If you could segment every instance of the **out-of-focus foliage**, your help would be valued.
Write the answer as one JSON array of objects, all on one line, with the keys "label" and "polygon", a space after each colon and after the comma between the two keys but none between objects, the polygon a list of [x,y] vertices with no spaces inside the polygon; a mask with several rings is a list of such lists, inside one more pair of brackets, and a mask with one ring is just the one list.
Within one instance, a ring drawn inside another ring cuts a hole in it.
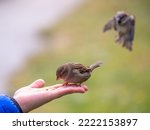
[{"label": "out-of-focus foliage", "polygon": [[[117,0],[113,1],[99,0],[90,0],[87,4],[81,7],[80,9],[64,19],[61,23],[52,29],[45,29],[42,33],[49,43],[44,45],[46,46],[44,52],[36,57],[33,57],[24,69],[16,75],[12,82],[14,87],[12,93],[18,88],[26,85],[39,78],[43,78],[46,82],[46,86],[61,83],[61,81],[56,81],[55,72],[58,65],[71,61],[74,62],[79,62],[83,64],[88,65],[98,60],[105,62],[100,69],[95,70],[91,78],[85,83],[89,89],[86,94],[74,94],[66,96],[51,102],[31,112],[150,112],[150,41],[150,30],[149,26],[150,22],[150,2],[147,0]],[[123,10],[136,16],[135,38],[133,48],[133,52],[130,52],[114,42],[116,32],[112,31],[106,33],[102,33],[102,28],[106,21],[114,15],[118,10]]]}]

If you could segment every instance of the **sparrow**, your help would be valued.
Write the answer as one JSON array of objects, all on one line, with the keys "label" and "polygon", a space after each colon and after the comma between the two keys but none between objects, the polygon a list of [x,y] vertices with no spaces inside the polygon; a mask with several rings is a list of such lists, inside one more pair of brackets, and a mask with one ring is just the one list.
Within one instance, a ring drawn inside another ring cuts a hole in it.
[{"label": "sparrow", "polygon": [[67,85],[71,84],[80,85],[91,77],[91,74],[94,69],[98,67],[101,67],[99,66],[103,63],[99,61],[89,66],[85,66],[79,63],[67,63],[62,65],[57,68],[56,73],[56,80],[62,79],[64,82],[63,86],[64,84],[64,86]]},{"label": "sparrow", "polygon": [[128,14],[123,11],[118,11],[114,17],[112,18],[104,25],[103,32],[105,32],[111,29],[114,29],[118,33],[117,37],[115,41],[118,43],[122,44],[122,47],[124,47],[128,49],[130,51],[132,51],[132,47],[134,38],[135,22],[135,17],[132,15],[130,15]]}]

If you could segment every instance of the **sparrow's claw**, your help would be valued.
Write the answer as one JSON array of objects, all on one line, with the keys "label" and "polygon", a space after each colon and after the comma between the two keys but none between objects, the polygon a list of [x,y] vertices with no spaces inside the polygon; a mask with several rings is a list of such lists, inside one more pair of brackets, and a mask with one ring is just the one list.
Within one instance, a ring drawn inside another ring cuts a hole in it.
[{"label": "sparrow's claw", "polygon": [[81,87],[81,83],[64,83],[63,86],[72,86]]}]

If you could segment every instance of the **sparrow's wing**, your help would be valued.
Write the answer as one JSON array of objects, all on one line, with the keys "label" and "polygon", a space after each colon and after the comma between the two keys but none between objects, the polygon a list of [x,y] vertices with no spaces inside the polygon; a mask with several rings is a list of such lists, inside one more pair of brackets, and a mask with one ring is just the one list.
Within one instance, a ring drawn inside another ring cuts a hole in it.
[{"label": "sparrow's wing", "polygon": [[131,43],[134,39],[135,25],[135,17],[134,16],[130,16],[130,25],[129,29],[130,27],[129,36],[129,41],[131,41]]},{"label": "sparrow's wing", "polygon": [[81,64],[78,64],[78,63],[74,65],[74,70],[76,71],[77,69],[80,73],[84,73],[89,71],[89,68],[86,67]]},{"label": "sparrow's wing", "polygon": [[105,24],[103,28],[103,32],[105,32],[113,28],[114,28],[115,24],[115,20],[114,17],[112,18]]}]

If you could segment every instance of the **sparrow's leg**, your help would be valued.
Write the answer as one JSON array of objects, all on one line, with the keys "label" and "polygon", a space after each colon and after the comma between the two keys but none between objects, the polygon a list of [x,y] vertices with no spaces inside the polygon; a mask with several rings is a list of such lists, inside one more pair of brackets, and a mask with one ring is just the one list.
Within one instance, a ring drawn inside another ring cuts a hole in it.
[{"label": "sparrow's leg", "polygon": [[80,86],[81,88],[81,83],[70,83],[66,82],[62,84],[64,85],[62,86],[74,86],[79,87]]},{"label": "sparrow's leg", "polygon": [[76,85],[80,87],[81,87],[81,83],[77,83]]},{"label": "sparrow's leg", "polygon": [[119,32],[118,31],[118,35],[116,37],[115,42],[121,44],[123,39],[123,34]]},{"label": "sparrow's leg", "polygon": [[118,35],[117,34],[115,41],[117,43],[121,43],[121,37]]},{"label": "sparrow's leg", "polygon": [[71,83],[70,85],[72,86],[73,85],[77,87],[81,87],[81,83]]},{"label": "sparrow's leg", "polygon": [[64,82],[63,85],[64,86],[68,86],[70,84],[68,82]]}]

